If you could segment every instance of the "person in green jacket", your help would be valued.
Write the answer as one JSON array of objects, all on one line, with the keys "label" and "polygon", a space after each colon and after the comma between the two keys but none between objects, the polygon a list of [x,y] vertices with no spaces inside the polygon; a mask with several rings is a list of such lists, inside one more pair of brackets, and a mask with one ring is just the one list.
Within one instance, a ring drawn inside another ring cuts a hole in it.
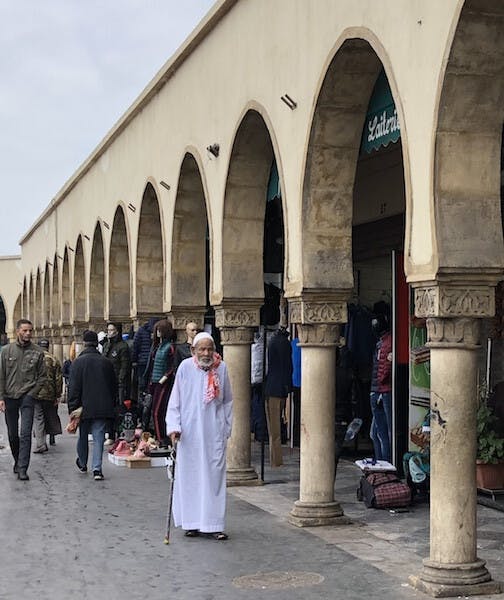
[{"label": "person in green jacket", "polygon": [[[14,460],[13,470],[20,480],[26,481],[30,478],[27,473],[30,457],[35,400],[46,379],[46,373],[43,349],[31,342],[33,326],[30,320],[20,319],[16,325],[16,341],[2,348],[0,356],[0,411],[5,412],[5,416],[11,450]],[[21,426],[19,430],[19,418],[21,414]]]}]

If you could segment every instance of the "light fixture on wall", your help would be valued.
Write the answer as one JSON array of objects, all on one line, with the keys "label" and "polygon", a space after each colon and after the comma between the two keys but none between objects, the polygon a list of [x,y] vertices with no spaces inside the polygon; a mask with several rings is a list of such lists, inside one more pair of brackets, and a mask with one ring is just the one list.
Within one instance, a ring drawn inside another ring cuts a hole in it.
[{"label": "light fixture on wall", "polygon": [[165,181],[161,180],[160,183],[161,187],[162,186],[169,191],[171,188],[171,186],[167,183]]},{"label": "light fixture on wall", "polygon": [[75,251],[72,247],[68,246],[68,250],[72,252],[76,252]]},{"label": "light fixture on wall", "polygon": [[84,234],[84,238],[88,240],[89,241],[90,241],[90,237],[88,235]]},{"label": "light fixture on wall", "polygon": [[219,156],[220,151],[220,147],[218,143],[214,143],[210,145],[206,147],[206,149],[209,154],[209,158],[212,159],[212,156],[216,158]]},{"label": "light fixture on wall", "polygon": [[136,212],[136,207],[131,203],[128,204],[128,209],[132,211],[133,213]]},{"label": "light fixture on wall", "polygon": [[110,229],[110,227],[108,223],[104,221],[102,221],[103,224],[106,229]]},{"label": "light fixture on wall", "polygon": [[297,106],[297,102],[296,102],[287,94],[283,94],[285,95],[281,96],[281,100],[292,110],[294,110]]}]

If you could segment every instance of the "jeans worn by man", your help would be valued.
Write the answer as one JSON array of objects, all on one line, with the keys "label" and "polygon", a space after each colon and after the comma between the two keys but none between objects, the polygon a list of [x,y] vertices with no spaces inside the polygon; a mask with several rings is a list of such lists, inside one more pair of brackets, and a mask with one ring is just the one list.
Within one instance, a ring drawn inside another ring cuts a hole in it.
[{"label": "jeans worn by man", "polygon": [[0,411],[5,413],[9,442],[14,462],[13,470],[19,479],[25,481],[30,480],[27,471],[30,460],[32,433],[35,399],[45,382],[46,376],[43,350],[31,342],[33,327],[32,323],[26,319],[20,319],[16,325],[16,341],[4,347],[0,355]]}]

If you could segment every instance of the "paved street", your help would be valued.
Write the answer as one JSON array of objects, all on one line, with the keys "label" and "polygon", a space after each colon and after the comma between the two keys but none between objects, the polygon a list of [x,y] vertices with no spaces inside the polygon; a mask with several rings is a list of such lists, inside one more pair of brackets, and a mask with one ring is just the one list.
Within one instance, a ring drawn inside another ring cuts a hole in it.
[{"label": "paved street", "polygon": [[[33,455],[27,483],[18,481],[12,474],[12,461],[8,447],[0,451],[1,555],[0,600],[13,600],[17,598],[42,600],[146,598],[154,600],[176,597],[180,600],[244,599],[352,599],[356,598],[395,599],[426,598],[407,585],[407,576],[421,569],[421,559],[428,554],[428,507],[420,505],[400,514],[367,509],[354,498],[360,471],[351,463],[343,461],[338,469],[337,495],[353,525],[300,529],[287,524],[286,516],[297,496],[298,453],[284,448],[287,466],[266,473],[267,486],[232,488],[228,494],[228,542],[184,538],[180,530],[173,530],[170,546],[163,545],[169,487],[164,468],[130,469],[104,462],[105,482],[95,482],[90,475],[82,475],[75,469],[75,438],[68,435],[57,437],[57,446],[44,455]],[[504,520],[501,512],[480,506],[478,510],[479,524],[479,557],[487,560],[494,578],[504,582]],[[4,420],[0,417],[0,432],[7,447]]]}]

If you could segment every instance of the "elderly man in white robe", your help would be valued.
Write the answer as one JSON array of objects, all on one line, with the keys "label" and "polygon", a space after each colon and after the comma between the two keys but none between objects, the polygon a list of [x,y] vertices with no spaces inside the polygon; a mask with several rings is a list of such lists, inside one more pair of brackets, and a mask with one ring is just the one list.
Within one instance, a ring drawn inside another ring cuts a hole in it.
[{"label": "elderly man in white robe", "polygon": [[168,434],[174,445],[177,441],[177,453],[173,503],[173,515],[175,526],[184,528],[186,537],[208,536],[220,541],[229,538],[224,531],[226,502],[226,453],[227,441],[231,434],[232,418],[232,394],[226,365],[215,351],[215,343],[210,334],[203,332],[195,336],[192,343],[193,356],[182,361],[177,371],[168,406],[166,421]]}]

